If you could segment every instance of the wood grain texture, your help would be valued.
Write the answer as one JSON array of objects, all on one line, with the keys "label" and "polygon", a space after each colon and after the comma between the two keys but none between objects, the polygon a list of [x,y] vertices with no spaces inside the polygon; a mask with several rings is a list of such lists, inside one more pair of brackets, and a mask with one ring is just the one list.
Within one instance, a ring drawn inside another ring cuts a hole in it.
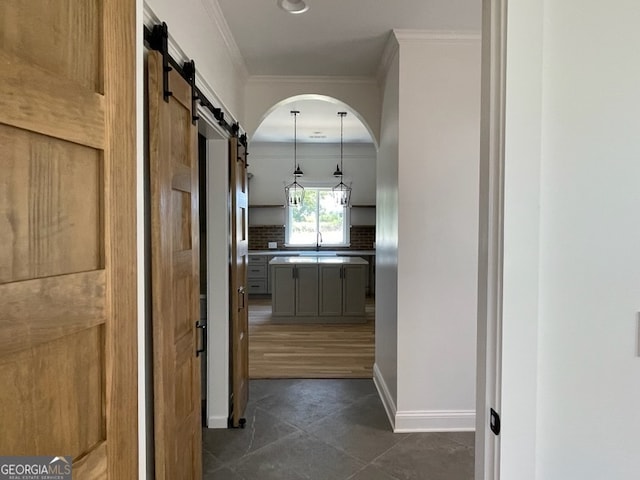
[{"label": "wood grain texture", "polygon": [[362,324],[278,324],[271,321],[271,304],[269,299],[252,299],[249,308],[249,378],[372,378],[375,349],[375,306],[373,301],[368,301],[366,307],[367,322]]},{"label": "wood grain texture", "polygon": [[[0,338],[4,339],[0,353],[0,420],[0,453],[18,455],[71,455],[92,478],[128,479],[137,478],[138,449],[137,415],[136,182],[136,6],[133,0],[65,0],[42,2],[3,0],[0,4],[0,268]],[[13,346],[5,340],[15,337]]]},{"label": "wood grain texture", "polygon": [[103,266],[103,250],[101,238],[103,234],[102,216],[103,194],[102,169],[102,153],[94,149],[20,129],[0,124],[0,242],[0,283],[99,269]]},{"label": "wood grain texture", "polygon": [[245,147],[239,143],[238,138],[232,137],[229,144],[229,162],[231,201],[231,224],[230,307],[230,337],[231,399],[231,418],[233,426],[239,426],[248,402],[249,364],[248,341],[248,294],[247,290],[248,272],[248,219],[246,213],[248,206],[246,151]]},{"label": "wood grain texture", "polygon": [[164,102],[162,83],[162,60],[157,52],[151,51],[148,56],[150,171],[151,188],[152,312],[154,375],[155,478],[162,480],[199,480],[202,476],[200,409],[200,359],[195,356],[197,335],[195,325],[199,317],[199,245],[197,131],[191,120],[191,91],[182,77],[172,75],[170,83],[174,95]]},{"label": "wood grain texture", "polygon": [[72,334],[4,358],[0,366],[0,383],[5,387],[0,390],[0,404],[2,408],[2,451],[17,455],[58,455],[62,452],[75,458],[82,456],[105,437],[103,412],[104,408],[104,328],[99,326]]},{"label": "wood grain texture", "polygon": [[106,418],[108,479],[129,480],[138,476],[138,401],[137,284],[137,239],[136,232],[137,213],[136,111],[136,31],[138,27],[135,0],[100,0],[103,11],[103,69],[98,77],[104,77],[105,113],[105,129],[108,142],[104,151],[105,191],[105,266],[107,273],[107,310],[109,318],[105,334],[106,388]]},{"label": "wood grain texture", "polygon": [[0,44],[6,52],[25,59],[28,63],[40,68],[51,76],[68,80],[74,84],[76,90],[80,87],[90,91],[103,93],[103,79],[102,56],[104,19],[103,15],[104,1],[89,0],[83,1],[71,0],[41,1],[31,2],[4,0],[0,4]]},{"label": "wood grain texture", "polygon": [[3,334],[0,338],[0,364],[9,354],[36,347],[41,344],[102,324],[106,321],[105,306],[105,271],[95,271],[85,273],[10,283],[0,286],[0,295],[5,312],[0,317],[0,330]]},{"label": "wood grain texture", "polygon": [[73,480],[107,480],[107,446],[106,442],[101,442],[91,451],[73,463]]},{"label": "wood grain texture", "polygon": [[98,149],[105,147],[105,99],[102,95],[83,88],[71,80],[65,78],[52,76],[48,71],[28,63],[19,57],[13,56],[0,50],[0,122]]}]

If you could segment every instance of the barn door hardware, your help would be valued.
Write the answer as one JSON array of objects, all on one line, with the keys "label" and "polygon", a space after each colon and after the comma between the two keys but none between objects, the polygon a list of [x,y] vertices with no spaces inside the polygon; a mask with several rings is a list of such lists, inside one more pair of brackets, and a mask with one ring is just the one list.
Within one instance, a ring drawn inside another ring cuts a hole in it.
[{"label": "barn door hardware", "polygon": [[169,84],[169,73],[173,69],[170,65],[170,56],[168,50],[168,28],[166,23],[162,21],[162,24],[156,25],[152,29],[149,43],[151,48],[160,52],[162,56],[163,70],[163,94],[165,102],[168,102],[173,93],[171,92]]},{"label": "barn door hardware", "polygon": [[[208,109],[221,127],[231,135],[237,137],[241,128],[239,124],[235,123],[232,124],[225,119],[225,112],[220,108],[216,107],[196,85],[195,80],[196,71],[194,61],[189,61],[181,64],[169,55],[169,41],[168,28],[167,23],[163,22],[160,24],[155,25],[151,28],[144,26],[144,40],[147,47],[161,53],[163,66],[163,96],[166,103],[173,94],[170,88],[169,73],[173,70],[188,81],[192,90],[192,121],[194,125],[198,118],[195,102],[199,101],[201,106]],[[241,144],[247,147],[247,136],[244,134],[238,138]]]},{"label": "barn door hardware", "polygon": [[183,71],[189,84],[190,84],[192,93],[191,97],[192,101],[192,106],[191,110],[192,114],[192,124],[195,126],[200,117],[197,114],[197,103],[200,98],[199,93],[196,86],[196,69],[194,60],[190,60],[189,62],[185,62],[183,66]]}]

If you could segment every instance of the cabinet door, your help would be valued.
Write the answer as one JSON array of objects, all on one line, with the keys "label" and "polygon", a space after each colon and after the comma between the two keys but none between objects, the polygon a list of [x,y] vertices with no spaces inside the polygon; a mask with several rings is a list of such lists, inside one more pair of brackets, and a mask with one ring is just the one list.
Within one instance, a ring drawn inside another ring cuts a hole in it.
[{"label": "cabinet door", "polygon": [[296,265],[296,307],[295,314],[298,316],[318,316],[318,265]]},{"label": "cabinet door", "polygon": [[366,276],[367,274],[365,265],[345,265],[343,268],[343,315],[348,316],[361,316],[365,314],[365,304]]},{"label": "cabinet door", "polygon": [[291,316],[295,315],[296,284],[296,280],[294,276],[295,271],[293,265],[272,265],[272,277],[273,281],[272,292],[272,311],[273,315],[287,316]]},{"label": "cabinet door", "polygon": [[342,278],[342,265],[319,265],[319,293],[320,297],[319,302],[319,316],[338,316],[342,315],[342,299],[343,295]]},{"label": "cabinet door", "polygon": [[272,294],[272,289],[273,281],[271,269],[270,265],[270,261],[275,257],[272,256],[268,256],[267,259],[266,265],[267,269],[266,284],[266,291],[268,295]]}]

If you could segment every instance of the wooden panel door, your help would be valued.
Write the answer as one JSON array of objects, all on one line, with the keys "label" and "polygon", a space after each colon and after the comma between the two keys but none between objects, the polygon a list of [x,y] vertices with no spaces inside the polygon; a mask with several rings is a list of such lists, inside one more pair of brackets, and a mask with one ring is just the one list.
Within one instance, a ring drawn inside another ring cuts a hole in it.
[{"label": "wooden panel door", "polygon": [[240,144],[237,138],[233,136],[230,140],[230,157],[229,161],[231,200],[231,255],[230,278],[230,334],[231,356],[230,360],[232,393],[231,402],[231,414],[230,419],[232,427],[245,426],[243,417],[248,399],[248,303],[248,296],[246,291],[248,266],[248,185],[246,158],[246,148]]},{"label": "wooden panel door", "polygon": [[136,255],[135,44],[135,2],[130,0],[65,0],[45,2],[2,0],[0,4],[0,453],[4,455],[72,456],[73,479],[131,479],[137,477],[137,340]]},{"label": "wooden panel door", "polygon": [[149,137],[149,165],[151,190],[152,322],[153,333],[155,457],[156,480],[200,479],[202,475],[200,360],[197,356],[199,308],[199,226],[197,128],[192,124],[191,99],[192,93],[189,84],[173,70],[169,73],[169,85],[173,94],[166,103],[163,97],[162,56],[153,50],[148,57]]}]

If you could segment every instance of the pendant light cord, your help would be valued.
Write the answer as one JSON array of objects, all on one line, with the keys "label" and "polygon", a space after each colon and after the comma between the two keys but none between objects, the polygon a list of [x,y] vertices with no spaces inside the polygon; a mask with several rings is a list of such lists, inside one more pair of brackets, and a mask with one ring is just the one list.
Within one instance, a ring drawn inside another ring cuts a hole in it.
[{"label": "pendant light cord", "polygon": [[340,168],[342,174],[343,172],[343,128],[344,112],[340,112],[341,122],[341,155],[340,157],[341,161]]},{"label": "pendant light cord", "polygon": [[341,148],[340,153],[340,176],[342,180],[342,177],[344,172],[343,167],[343,126],[344,118],[347,114],[347,112],[338,112],[339,117],[340,115],[341,121],[341,139],[340,144]]}]

